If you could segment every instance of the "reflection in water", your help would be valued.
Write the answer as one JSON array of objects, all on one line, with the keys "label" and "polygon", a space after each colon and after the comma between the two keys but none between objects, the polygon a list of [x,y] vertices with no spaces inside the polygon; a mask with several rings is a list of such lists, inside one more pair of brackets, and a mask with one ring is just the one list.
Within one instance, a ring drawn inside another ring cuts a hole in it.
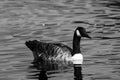
[{"label": "reflection in water", "polygon": [[[56,66],[56,69],[55,66],[54,68],[55,64],[51,64],[43,65],[37,63],[33,63],[35,64],[31,64],[33,65],[29,67],[30,70],[35,69],[37,70],[29,71],[30,74],[32,74],[32,75],[28,75],[28,79],[32,79],[43,80],[49,80],[51,78],[56,77],[58,76],[52,76],[50,75],[56,74],[61,75],[61,74],[65,76],[69,76],[64,74],[66,74],[66,71],[68,74],[69,70],[70,69],[67,70],[66,68],[60,69],[60,67]],[[73,80],[73,79],[76,80],[83,80],[82,73],[82,67],[78,65],[76,65],[76,68],[74,65],[74,73],[72,70],[71,75],[74,76],[70,78]],[[59,63],[55,65],[61,64]],[[51,67],[51,71],[50,69]],[[48,70],[50,71],[47,71]],[[61,78],[62,80],[62,77]]]},{"label": "reflection in water", "polygon": [[39,79],[40,80],[48,80],[48,78],[46,72],[47,71],[42,70],[41,72],[40,70]]},{"label": "reflection in water", "polygon": [[82,67],[79,65],[74,65],[74,80],[83,80],[82,73]]},{"label": "reflection in water", "polygon": [[[65,66],[61,64],[61,63],[54,63],[45,62],[44,64],[38,63],[32,63],[30,67],[29,68],[31,71],[28,72],[33,75],[28,75],[28,79],[33,79],[46,80],[48,79],[47,74],[46,74],[48,70],[48,73],[49,75],[57,73],[61,73],[62,72],[66,69],[69,69],[67,64],[66,66],[65,64]],[[49,71],[53,71],[54,72],[49,72]],[[60,64],[62,65],[60,67]],[[34,69],[36,70],[31,70]],[[52,77],[52,76],[51,75],[51,77]]]},{"label": "reflection in water", "polygon": [[[33,74],[31,75],[28,75],[28,79],[32,79],[43,80],[48,80],[46,68],[45,70],[44,66],[37,64],[31,64],[33,65],[28,68],[31,70],[31,71],[29,71],[30,74]],[[36,69],[34,70],[32,71],[33,70],[31,69]]]}]

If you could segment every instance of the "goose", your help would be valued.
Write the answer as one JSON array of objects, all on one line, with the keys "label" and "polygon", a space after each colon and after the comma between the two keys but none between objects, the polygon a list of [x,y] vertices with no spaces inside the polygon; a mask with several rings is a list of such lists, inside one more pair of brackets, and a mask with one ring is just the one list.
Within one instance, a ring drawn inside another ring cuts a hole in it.
[{"label": "goose", "polygon": [[91,40],[91,38],[87,33],[85,29],[86,28],[81,27],[77,27],[74,32],[73,39],[73,49],[64,44],[60,43],[49,43],[36,40],[30,40],[25,42],[25,45],[32,51],[34,58],[33,62],[37,62],[52,61],[69,61],[73,55],[78,54],[76,53],[81,53],[80,46],[80,42],[82,37],[90,38]]}]

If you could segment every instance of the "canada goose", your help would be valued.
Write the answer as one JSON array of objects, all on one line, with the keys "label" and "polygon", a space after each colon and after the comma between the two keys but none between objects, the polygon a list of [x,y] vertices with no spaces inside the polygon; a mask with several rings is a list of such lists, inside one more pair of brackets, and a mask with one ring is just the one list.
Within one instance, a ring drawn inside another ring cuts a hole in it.
[{"label": "canada goose", "polygon": [[46,61],[50,60],[48,61],[54,61],[58,60],[59,61],[63,61],[67,60],[66,61],[70,59],[73,55],[77,53],[81,53],[80,48],[80,43],[81,37],[91,38],[86,32],[85,28],[81,27],[77,27],[74,32],[73,39],[73,49],[72,49],[66,45],[59,43],[47,43],[35,40],[30,41],[30,40],[25,42],[26,46],[33,52],[34,60],[34,62],[39,62]]}]

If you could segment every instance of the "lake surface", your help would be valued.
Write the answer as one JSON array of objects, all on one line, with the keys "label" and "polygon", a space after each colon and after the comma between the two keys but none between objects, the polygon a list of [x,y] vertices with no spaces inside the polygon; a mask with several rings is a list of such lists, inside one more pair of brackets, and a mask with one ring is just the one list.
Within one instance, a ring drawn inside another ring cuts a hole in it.
[{"label": "lake surface", "polygon": [[[85,27],[89,35],[93,37],[93,39],[89,40],[90,39],[83,38],[81,44],[81,49],[82,53],[84,56],[84,62],[82,66],[82,68],[83,80],[119,80],[120,78],[120,23],[120,1],[118,0],[0,0],[0,80],[39,80],[38,76],[40,72],[31,62],[33,61],[33,57],[32,52],[24,45],[25,41],[30,40],[34,40],[34,39],[43,41],[52,42],[59,42],[67,45],[71,47],[72,47],[72,41],[73,33],[76,27],[79,26]],[[48,80],[73,80],[73,68],[69,66],[60,67],[63,66],[59,64],[57,65],[49,65],[51,69],[47,72]]]}]

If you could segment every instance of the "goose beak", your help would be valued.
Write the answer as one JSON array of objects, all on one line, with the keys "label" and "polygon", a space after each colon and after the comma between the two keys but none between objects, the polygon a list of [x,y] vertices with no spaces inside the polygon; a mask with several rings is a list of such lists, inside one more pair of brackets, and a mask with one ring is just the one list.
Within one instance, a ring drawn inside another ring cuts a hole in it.
[{"label": "goose beak", "polygon": [[91,39],[93,38],[91,37],[86,33],[85,32],[84,37]]}]

